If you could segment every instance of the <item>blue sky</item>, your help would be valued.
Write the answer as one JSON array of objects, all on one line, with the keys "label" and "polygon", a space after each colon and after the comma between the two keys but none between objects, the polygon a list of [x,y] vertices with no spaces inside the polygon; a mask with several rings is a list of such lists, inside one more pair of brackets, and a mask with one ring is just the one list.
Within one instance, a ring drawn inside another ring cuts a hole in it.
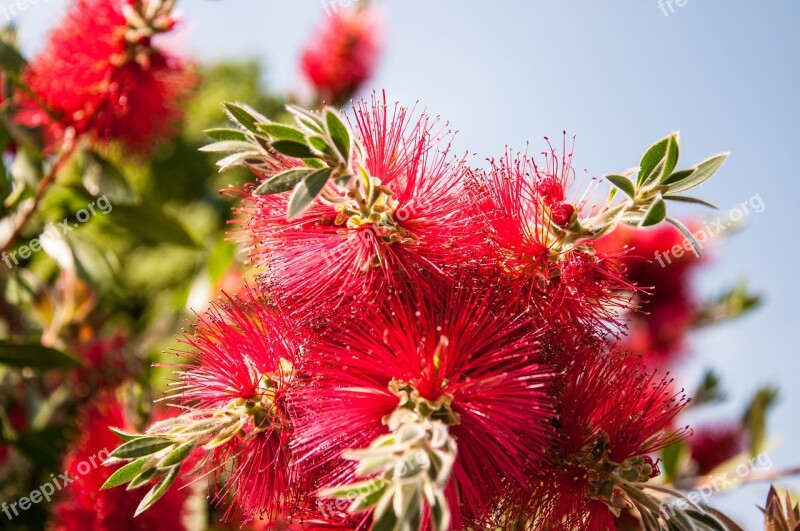
[{"label": "blue sky", "polygon": [[[411,104],[417,99],[433,113],[443,115],[459,132],[456,148],[476,154],[475,162],[530,141],[537,152],[545,135],[556,138],[565,130],[578,135],[575,164],[595,176],[632,167],[648,144],[675,129],[681,132],[683,165],[688,166],[720,151],[732,151],[731,158],[715,178],[700,189],[701,196],[721,206],[722,214],[757,195],[763,201],[764,211],[746,217],[747,226],[716,247],[714,263],[703,273],[698,290],[708,297],[743,278],[766,297],[766,304],[755,314],[694,337],[695,360],[682,370],[687,387],[692,388],[704,365],[718,368],[731,395],[729,404],[712,415],[737,414],[752,393],[762,384],[775,383],[781,387],[781,403],[771,417],[771,433],[785,442],[770,454],[776,468],[800,463],[800,428],[795,413],[800,402],[800,387],[794,383],[800,370],[795,334],[800,326],[800,309],[795,303],[798,296],[796,236],[791,231],[795,203],[800,197],[797,168],[800,134],[800,31],[800,3],[794,0],[706,2],[687,0],[665,16],[657,0],[485,2],[470,0],[387,0],[382,2],[387,32],[385,56],[371,87],[386,89],[390,97]],[[301,45],[325,15],[321,0],[185,0],[180,4],[186,20],[182,47],[200,59],[258,57],[267,67],[266,81],[272,89],[287,91],[301,86],[296,64]],[[30,52],[40,48],[45,30],[59,18],[63,0],[40,0],[17,16],[24,48]],[[767,485],[757,485],[742,493],[715,497],[712,501],[754,528],[759,520],[753,503],[762,503]],[[684,210],[685,214],[720,215],[709,211]]]}]

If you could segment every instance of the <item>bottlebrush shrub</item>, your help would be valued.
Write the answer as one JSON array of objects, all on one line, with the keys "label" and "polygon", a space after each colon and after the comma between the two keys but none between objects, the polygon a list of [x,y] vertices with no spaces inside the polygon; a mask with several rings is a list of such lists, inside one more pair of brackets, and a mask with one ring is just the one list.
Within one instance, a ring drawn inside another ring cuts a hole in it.
[{"label": "bottlebrush shrub", "polygon": [[111,462],[126,461],[105,486],[160,478],[147,502],[154,502],[176,476],[176,465],[191,455],[201,455],[199,470],[214,474],[218,501],[230,500],[244,521],[263,516],[273,525],[291,528],[421,529],[611,529],[617,516],[636,514],[645,527],[656,529],[726,529],[728,520],[653,482],[660,471],[651,453],[689,434],[672,423],[687,401],[668,380],[644,367],[638,358],[623,351],[609,334],[621,324],[617,310],[626,307],[636,287],[625,277],[623,254],[598,250],[593,242],[622,225],[645,228],[667,221],[691,239],[689,230],[667,215],[666,201],[700,201],[680,194],[710,178],[727,156],[715,156],[690,169],[677,171],[678,137],[670,134],[649,148],[637,168],[605,177],[613,187],[604,201],[575,200],[571,153],[549,151],[542,166],[529,157],[507,155],[484,172],[468,167],[463,160],[449,157],[448,137],[436,122],[376,98],[355,104],[346,118],[330,108],[315,112],[289,106],[293,124],[276,123],[242,103],[224,104],[235,127],[206,132],[215,142],[204,150],[224,154],[219,167],[245,166],[255,172],[255,185],[228,193],[242,199],[236,235],[265,274],[241,299],[230,299],[205,315],[186,338],[189,362],[179,367],[175,399],[183,411],[176,419],[151,426],[144,435],[122,434],[126,440],[111,456]]},{"label": "bottlebrush shrub", "polygon": [[170,135],[182,114],[181,100],[188,95],[194,83],[194,75],[185,61],[154,45],[154,38],[173,29],[176,23],[172,10],[175,0],[74,0],[61,24],[53,32],[44,50],[23,71],[22,78],[33,94],[23,96],[17,120],[27,126],[43,128],[47,147],[56,148],[68,129],[78,135],[87,134],[96,142],[121,141],[129,149],[144,151]]}]

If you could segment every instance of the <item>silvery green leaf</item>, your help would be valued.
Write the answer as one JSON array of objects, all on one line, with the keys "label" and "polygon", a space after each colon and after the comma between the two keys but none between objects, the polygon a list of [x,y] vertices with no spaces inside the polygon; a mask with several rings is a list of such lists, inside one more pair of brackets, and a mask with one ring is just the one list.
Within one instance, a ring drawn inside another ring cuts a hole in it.
[{"label": "silvery green leaf", "polygon": [[693,248],[694,252],[698,257],[702,256],[701,250],[700,246],[695,237],[687,227],[682,223],[676,219],[667,216],[666,221],[678,229],[685,237],[689,241]]},{"label": "silvery green leaf", "polygon": [[101,490],[104,490],[116,487],[122,485],[131,481],[142,473],[146,459],[142,458],[135,461],[131,462],[120,468],[111,475],[101,487]]},{"label": "silvery green leaf", "polygon": [[194,442],[187,442],[177,448],[171,452],[162,460],[157,464],[157,468],[162,469],[181,464],[190,454],[195,449],[196,445]]},{"label": "silvery green leaf", "polygon": [[148,436],[142,436],[127,442],[115,449],[109,456],[122,459],[133,459],[150,455],[155,453],[172,445],[172,441],[164,437]]},{"label": "silvery green leaf", "polygon": [[710,158],[702,162],[695,166],[690,176],[683,179],[670,185],[668,193],[675,194],[695,187],[701,184],[711,177],[722,165],[726,160],[730,153],[723,153]]},{"label": "silvery green leaf", "polygon": [[162,473],[155,468],[150,468],[142,467],[145,468],[139,475],[135,477],[130,481],[126,490],[130,491],[135,490],[145,485],[150,483],[156,477]]},{"label": "silvery green leaf", "polygon": [[199,148],[199,151],[210,153],[236,153],[246,151],[253,151],[253,144],[249,142],[230,140],[226,140],[206,145]]},{"label": "silvery green leaf", "polygon": [[214,141],[238,141],[245,142],[249,140],[247,134],[237,129],[223,128],[212,128],[204,131],[204,134]]},{"label": "silvery green leaf", "polygon": [[307,168],[297,168],[281,172],[271,177],[256,188],[253,193],[257,195],[267,195],[285,192],[291,190],[302,180],[312,174],[316,170]]},{"label": "silvery green leaf", "polygon": [[166,493],[178,477],[179,468],[175,467],[160,480],[144,497],[137,508],[134,516],[137,516],[149,508]]},{"label": "silvery green leaf", "polygon": [[304,143],[288,140],[279,140],[272,143],[271,147],[280,153],[290,157],[299,159],[310,158],[315,158],[316,154]]},{"label": "silvery green leaf", "polygon": [[297,184],[290,198],[288,207],[287,218],[292,219],[304,211],[310,205],[323,189],[329,178],[332,172],[330,168],[325,168],[316,171]]},{"label": "silvery green leaf", "polygon": [[254,133],[258,132],[255,123],[266,123],[270,120],[256,111],[246,104],[238,102],[225,102],[223,105],[225,111],[231,120],[239,124],[246,129]]},{"label": "silvery green leaf", "polygon": [[666,137],[661,139],[648,148],[641,160],[637,180],[637,185],[642,186],[646,179],[651,176],[657,165],[664,159],[667,154],[667,150],[670,139],[670,137]]},{"label": "silvery green leaf", "polygon": [[336,112],[327,107],[324,112],[327,131],[335,146],[343,163],[347,163],[350,159],[351,145],[351,136],[349,131]]},{"label": "silvery green leaf", "polygon": [[643,217],[640,223],[640,227],[646,227],[658,224],[666,218],[666,206],[664,200],[658,196],[648,208]]},{"label": "silvery green leaf", "polygon": [[719,207],[711,203],[701,199],[687,196],[669,195],[664,195],[663,198],[667,200],[682,202],[701,205],[706,206],[713,209],[719,209]]},{"label": "silvery green leaf", "polygon": [[616,187],[623,191],[627,195],[631,198],[634,198],[635,194],[635,187],[633,182],[629,179],[621,175],[610,174],[605,176],[605,179],[612,183]]},{"label": "silvery green leaf", "polygon": [[293,127],[287,125],[275,123],[267,123],[265,124],[256,124],[259,130],[273,138],[279,140],[288,140],[300,143],[305,143],[305,134],[301,131]]}]

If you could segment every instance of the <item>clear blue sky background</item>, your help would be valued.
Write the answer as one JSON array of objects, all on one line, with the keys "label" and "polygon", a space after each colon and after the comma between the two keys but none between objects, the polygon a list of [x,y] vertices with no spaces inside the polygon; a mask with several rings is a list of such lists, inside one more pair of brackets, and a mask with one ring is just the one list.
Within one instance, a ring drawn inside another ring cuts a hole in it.
[{"label": "clear blue sky background", "polygon": [[[444,116],[460,131],[457,148],[477,153],[475,161],[501,153],[505,146],[522,147],[529,139],[539,149],[542,136],[556,137],[565,129],[578,135],[576,166],[598,176],[633,166],[650,142],[673,130],[681,130],[683,163],[687,166],[719,151],[733,152],[723,170],[700,190],[702,195],[721,206],[723,213],[758,194],[765,204],[764,212],[747,217],[747,227],[717,247],[715,260],[697,284],[701,293],[709,297],[743,277],[767,297],[765,306],[751,316],[697,335],[692,342],[697,357],[682,370],[687,387],[692,389],[705,365],[719,369],[732,400],[712,416],[737,415],[753,392],[764,383],[780,384],[781,402],[771,417],[771,434],[784,440],[771,454],[775,467],[800,464],[800,442],[797,334],[799,329],[797,235],[791,226],[800,192],[798,164],[800,153],[800,30],[800,3],[795,0],[704,2],[692,0],[665,16],[656,0],[481,2],[470,0],[387,0],[382,2],[387,32],[386,53],[372,87],[388,89],[389,96],[410,104],[418,98],[431,112]],[[267,82],[273,90],[294,90],[301,84],[296,62],[302,44],[325,15],[321,0],[185,0],[179,3],[186,19],[184,49],[202,59],[257,57],[267,66]],[[64,0],[41,0],[18,15],[23,46],[29,53],[39,49],[45,33],[63,11]],[[736,494],[715,496],[712,503],[731,512],[750,528],[760,527],[755,502],[762,503],[767,485],[756,485]],[[715,217],[716,213],[688,210],[684,211]]]}]

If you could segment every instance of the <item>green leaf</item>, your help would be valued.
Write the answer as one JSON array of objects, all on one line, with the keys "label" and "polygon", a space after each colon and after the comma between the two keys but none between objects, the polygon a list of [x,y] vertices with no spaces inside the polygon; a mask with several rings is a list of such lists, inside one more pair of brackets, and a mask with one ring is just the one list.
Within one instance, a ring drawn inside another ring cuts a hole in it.
[{"label": "green leaf", "polygon": [[653,172],[658,164],[666,157],[671,135],[658,141],[647,150],[640,161],[640,167],[637,179],[637,185],[641,186],[645,181]]},{"label": "green leaf", "polygon": [[666,151],[665,155],[658,163],[651,173],[651,174],[645,177],[645,183],[653,182],[660,183],[667,179],[675,168],[677,164],[679,156],[679,144],[677,134],[674,133],[667,138]]},{"label": "green leaf", "polygon": [[684,442],[681,441],[664,448],[661,452],[661,458],[662,460],[661,469],[664,474],[664,478],[666,482],[673,482],[677,477],[681,460],[681,456],[684,454],[685,446]]},{"label": "green leaf", "polygon": [[135,490],[149,484],[156,478],[162,474],[157,468],[149,468],[142,471],[139,475],[135,477],[131,480],[126,488],[127,491]]},{"label": "green leaf", "polygon": [[109,427],[110,432],[111,431],[124,441],[129,441],[140,438],[142,436],[139,434],[134,434],[128,433],[113,427]]},{"label": "green leaf", "polygon": [[312,134],[320,134],[324,133],[321,120],[319,115],[295,105],[287,105],[286,108],[295,118],[298,124]]},{"label": "green leaf", "polygon": [[298,168],[285,171],[277,174],[261,184],[255,189],[253,193],[259,195],[267,195],[285,192],[291,190],[302,180],[315,172],[315,169]]},{"label": "green leaf", "polygon": [[162,469],[181,464],[191,453],[195,448],[196,446],[194,442],[187,442],[177,448],[169,454],[161,461],[157,465],[158,468]]},{"label": "green leaf", "polygon": [[693,170],[690,176],[672,184],[669,187],[668,193],[673,194],[693,188],[701,184],[710,178],[722,165],[726,160],[730,153],[724,153],[710,158],[698,164]]},{"label": "green leaf", "polygon": [[0,69],[7,72],[18,73],[26,63],[25,59],[22,56],[16,49],[5,42],[0,41]]},{"label": "green leaf", "polygon": [[81,366],[81,361],[62,351],[36,343],[17,343],[9,341],[0,341],[0,365],[5,365],[20,368],[28,367],[39,370],[60,369],[66,369]]},{"label": "green leaf", "polygon": [[[376,505],[382,496],[383,496],[386,489],[386,484],[374,489],[359,497],[350,505],[348,511],[352,513],[356,513],[368,510]],[[374,482],[372,486],[374,487]]]},{"label": "green leaf", "polygon": [[231,153],[248,152],[254,150],[254,144],[244,141],[225,140],[206,145],[199,148],[199,151],[207,153]]},{"label": "green leaf", "polygon": [[265,123],[270,121],[268,119],[244,103],[239,103],[225,102],[223,105],[226,112],[231,119],[241,125],[246,129],[254,133],[258,133],[258,129],[255,123]]},{"label": "green leaf", "polygon": [[124,459],[135,459],[148,456],[156,453],[174,444],[171,440],[163,437],[151,436],[140,436],[123,444],[114,450],[109,456],[113,458]]},{"label": "green leaf", "polygon": [[137,508],[134,516],[137,516],[145,511],[160,499],[169,489],[178,477],[179,468],[175,467],[160,480],[144,497]]},{"label": "green leaf", "polygon": [[686,226],[675,218],[667,217],[666,221],[678,229],[690,243],[692,245],[694,252],[697,257],[702,257],[701,248],[694,235]]},{"label": "green leaf", "polygon": [[319,135],[313,135],[308,137],[308,143],[312,148],[321,153],[327,154],[333,156],[337,155],[329,145],[327,140],[323,137]]},{"label": "green leaf", "polygon": [[343,163],[347,164],[350,160],[351,144],[351,136],[348,129],[335,111],[327,107],[324,114],[328,133],[333,141]]},{"label": "green leaf", "polygon": [[656,198],[645,213],[643,218],[640,223],[640,227],[646,227],[655,225],[666,219],[666,206],[662,198]]},{"label": "green leaf", "polygon": [[694,171],[694,169],[683,170],[677,171],[671,174],[671,175],[661,182],[661,184],[666,185],[670,185],[680,181],[690,176]]},{"label": "green leaf", "polygon": [[613,174],[609,174],[604,177],[615,186],[621,190],[627,195],[631,198],[635,198],[635,186],[633,182],[625,176]]},{"label": "green leaf", "polygon": [[772,406],[776,403],[778,395],[777,389],[772,387],[763,387],[757,391],[750,403],[744,415],[743,421],[750,437],[750,450],[753,456],[761,452],[766,434],[766,419],[767,413]]},{"label": "green leaf", "polygon": [[306,144],[288,140],[279,140],[271,144],[271,147],[277,151],[287,156],[300,159],[309,158],[315,158],[316,155]]},{"label": "green leaf", "polygon": [[282,124],[272,122],[268,123],[257,124],[258,129],[264,133],[278,140],[288,140],[303,144],[305,143],[305,134],[301,131],[293,127]]},{"label": "green leaf", "polygon": [[247,142],[249,139],[246,133],[236,129],[224,128],[212,128],[204,131],[204,134],[214,141],[236,141]]},{"label": "green leaf", "polygon": [[287,218],[290,219],[294,218],[307,208],[319,194],[327,182],[332,172],[331,168],[325,168],[316,171],[297,184],[290,198],[288,207]]},{"label": "green leaf", "polygon": [[135,461],[131,462],[120,468],[111,475],[101,487],[101,490],[104,490],[116,487],[122,485],[131,481],[142,473],[147,459],[142,458]]},{"label": "green leaf", "polygon": [[662,197],[666,200],[668,200],[696,204],[708,207],[714,209],[719,209],[719,207],[711,203],[701,199],[687,196],[665,195]]}]

